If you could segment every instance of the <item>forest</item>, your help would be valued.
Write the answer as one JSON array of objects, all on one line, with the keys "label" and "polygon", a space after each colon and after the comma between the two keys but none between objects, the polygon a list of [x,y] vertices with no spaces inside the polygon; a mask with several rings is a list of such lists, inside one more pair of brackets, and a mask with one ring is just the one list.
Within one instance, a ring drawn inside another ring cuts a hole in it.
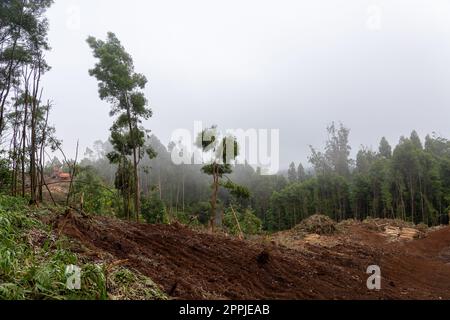
[{"label": "forest", "polygon": [[234,204],[243,220],[246,215],[266,232],[290,229],[309,216],[319,213],[324,214],[336,220],[376,218],[396,218],[429,225],[437,225],[450,208],[450,141],[436,134],[429,134],[423,142],[416,131],[399,139],[398,144],[392,147],[384,137],[376,151],[362,145],[355,158],[351,158],[350,129],[339,123],[333,123],[327,128],[328,138],[322,150],[312,146],[308,163],[302,164],[293,162],[287,171],[274,176],[261,175],[260,169],[239,163],[220,174],[239,186],[248,188],[248,197],[234,197],[232,188],[217,188],[217,200],[211,200],[211,174],[206,174],[200,165],[173,165],[170,155],[176,144],[165,146],[143,126],[143,122],[154,115],[143,92],[147,82],[146,76],[134,72],[133,60],[113,33],[108,33],[107,42],[90,37],[87,41],[98,62],[89,73],[99,81],[99,98],[111,104],[111,116],[115,118],[109,141],[98,141],[82,155],[77,155],[78,159],[67,159],[55,129],[48,121],[53,104],[49,101],[42,101],[43,90],[42,75],[51,69],[45,60],[45,53],[50,47],[47,40],[48,24],[44,14],[53,1],[32,2],[23,5],[19,0],[2,3],[1,48],[1,84],[0,135],[2,144],[0,189],[3,193],[26,198],[32,203],[44,202],[44,193],[52,194],[46,180],[56,166],[73,177],[66,203],[79,201],[82,194],[86,211],[96,214],[140,219],[141,214],[151,222],[163,222],[169,219],[206,224],[215,211],[221,211],[222,216],[229,214]]},{"label": "forest", "polygon": [[[45,100],[45,74],[52,71],[45,55],[52,49],[48,39],[49,25],[46,14],[53,0],[28,1],[10,0],[0,2],[0,205],[0,213],[27,212],[24,224],[35,226],[28,210],[44,210],[63,213],[77,212],[84,217],[115,219],[97,221],[120,221],[138,229],[148,225],[176,228],[180,225],[193,230],[235,236],[242,240],[252,236],[269,237],[280,232],[292,230],[309,218],[320,215],[330,218],[337,224],[347,221],[365,222],[374,219],[388,219],[432,228],[448,223],[450,211],[450,139],[432,131],[423,138],[412,128],[392,146],[386,137],[380,137],[378,148],[363,146],[353,151],[351,129],[337,119],[325,128],[328,139],[318,146],[311,146],[307,162],[291,159],[291,166],[275,175],[264,175],[258,167],[236,161],[240,147],[235,136],[218,137],[218,126],[211,126],[199,134],[194,146],[199,152],[212,155],[210,161],[202,165],[174,164],[171,156],[178,146],[173,142],[165,146],[148,125],[149,118],[158,121],[158,110],[152,107],[146,90],[148,78],[136,70],[133,59],[115,33],[111,32],[100,38],[89,36],[84,43],[96,61],[86,73],[98,83],[98,98],[111,108],[100,121],[112,122],[107,142],[99,140],[85,150],[67,150],[57,133],[64,128],[50,122],[52,110],[65,107],[53,103],[51,99]],[[36,294],[24,290],[18,297],[43,297],[44,293]],[[165,292],[173,296],[177,289],[165,282]],[[105,292],[90,292],[87,298],[105,297]],[[9,261],[5,252],[0,248],[0,261]],[[22,226],[15,217],[8,217],[18,228]],[[0,297],[5,296],[6,289],[0,285]],[[2,244],[13,250],[12,240]],[[181,229],[176,232],[182,235],[191,231]],[[6,275],[0,270],[0,282]],[[0,216],[0,226],[7,228]],[[60,226],[56,217],[53,225]],[[237,297],[254,298],[243,294]]]}]

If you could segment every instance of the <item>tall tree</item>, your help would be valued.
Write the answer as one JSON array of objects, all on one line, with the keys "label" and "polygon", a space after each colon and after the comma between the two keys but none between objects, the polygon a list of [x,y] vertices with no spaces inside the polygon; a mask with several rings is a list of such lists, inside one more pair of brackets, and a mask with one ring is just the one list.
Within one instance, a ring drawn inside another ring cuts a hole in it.
[{"label": "tall tree", "polygon": [[134,206],[136,219],[138,220],[140,216],[140,193],[139,164],[145,153],[145,151],[152,152],[149,148],[145,146],[146,129],[142,127],[142,121],[149,119],[152,115],[152,111],[148,106],[147,101],[142,90],[146,87],[147,81],[145,76],[135,72],[132,57],[127,53],[114,33],[109,32],[106,41],[98,40],[93,37],[89,37],[87,41],[93,52],[94,56],[98,61],[94,68],[89,71],[90,75],[96,77],[98,81],[100,98],[107,101],[112,104],[111,115],[117,117],[112,129],[113,141],[126,140],[115,145],[116,152],[123,156],[132,156],[132,161],[134,177]]},{"label": "tall tree", "polygon": [[[10,123],[13,137],[10,156],[13,167],[13,179],[12,194],[16,193],[18,170],[20,160],[22,173],[22,195],[26,197],[25,180],[28,175],[30,182],[30,203],[36,203],[42,194],[43,174],[41,169],[43,160],[43,149],[47,142],[49,125],[42,126],[43,120],[42,111],[45,107],[41,106],[42,87],[41,82],[42,75],[50,69],[44,59],[45,53],[49,48],[47,37],[48,31],[48,21],[44,14],[54,1],[50,0],[30,1],[20,0],[1,1],[0,8],[1,21],[0,26],[0,142],[6,127],[9,131],[4,119],[15,119]],[[7,113],[7,106],[12,106],[10,113],[12,117]],[[12,91],[15,95],[11,98]],[[26,168],[30,171],[25,172]]]},{"label": "tall tree", "polygon": [[200,133],[196,141],[196,146],[202,150],[205,154],[209,154],[211,156],[210,163],[206,165],[202,168],[203,173],[207,174],[213,178],[211,199],[211,210],[210,225],[213,231],[218,222],[221,223],[222,213],[218,212],[217,207],[218,195],[220,187],[222,187],[230,191],[230,193],[238,198],[249,198],[250,194],[247,188],[236,184],[227,176],[233,172],[233,164],[238,156],[239,154],[239,146],[236,138],[232,136],[227,136],[220,139],[220,138],[216,125]]},{"label": "tall tree", "polygon": [[302,164],[300,163],[297,170],[297,174],[298,180],[299,182],[303,182],[306,181],[307,177],[306,172]]},{"label": "tall tree", "polygon": [[44,14],[54,1],[52,0],[35,0],[31,1],[21,0],[9,0],[0,2],[0,91],[0,140],[5,127],[5,110],[12,88],[20,84],[20,66],[30,63],[32,64],[42,55],[42,51],[48,49],[47,38],[48,26],[48,22]]},{"label": "tall tree", "polygon": [[288,172],[288,179],[290,183],[294,183],[298,181],[296,166],[294,162],[290,164]]},{"label": "tall tree", "polygon": [[350,130],[345,127],[341,123],[338,129],[334,122],[327,128],[329,138],[326,144],[326,150],[325,157],[336,173],[344,177],[349,177],[350,173],[350,159],[349,159],[351,148],[349,144],[349,138]]},{"label": "tall tree", "polygon": [[383,158],[390,159],[392,156],[392,148],[389,143],[385,137],[383,137],[380,143],[379,150],[379,152],[380,156],[385,157]]}]

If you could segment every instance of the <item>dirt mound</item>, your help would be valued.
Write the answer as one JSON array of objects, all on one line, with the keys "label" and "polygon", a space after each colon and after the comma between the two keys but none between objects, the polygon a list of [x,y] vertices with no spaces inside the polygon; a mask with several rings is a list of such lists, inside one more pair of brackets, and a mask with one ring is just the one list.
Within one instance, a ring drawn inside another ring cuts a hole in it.
[{"label": "dirt mound", "polygon": [[[439,233],[439,242],[433,237],[411,243],[406,249],[395,246],[386,246],[378,235],[360,226],[354,226],[353,237],[332,248],[305,244],[307,250],[296,250],[280,247],[272,244],[241,241],[220,235],[212,235],[194,231],[178,224],[169,226],[132,223],[104,217],[91,219],[72,215],[56,217],[53,222],[56,232],[63,233],[77,241],[80,254],[96,259],[115,261],[127,261],[124,267],[131,268],[150,278],[167,294],[175,299],[388,299],[427,299],[450,298],[450,269],[439,255],[446,257],[443,250],[450,245],[450,236]],[[369,291],[366,286],[367,266],[380,265],[383,271],[383,291]],[[415,257],[432,245],[437,245],[436,254],[429,260]],[[413,291],[406,290],[413,287]]]},{"label": "dirt mound", "polygon": [[306,233],[307,234],[327,235],[331,235],[335,233],[337,229],[336,228],[336,223],[330,218],[324,215],[314,215],[304,220],[298,225],[294,228],[294,232]]}]

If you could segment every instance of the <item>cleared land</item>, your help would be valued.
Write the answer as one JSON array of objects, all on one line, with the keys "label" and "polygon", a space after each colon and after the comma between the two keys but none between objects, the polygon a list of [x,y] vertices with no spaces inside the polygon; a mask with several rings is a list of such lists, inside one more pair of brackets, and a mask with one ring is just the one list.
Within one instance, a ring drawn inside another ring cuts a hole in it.
[{"label": "cleared land", "polygon": [[[425,232],[420,231],[414,240],[407,240],[408,228],[395,226],[395,222],[376,222],[372,224],[355,222],[339,224],[335,233],[329,235],[299,234],[294,230],[269,237],[242,241],[229,237],[198,232],[177,224],[167,226],[132,223],[104,217],[87,218],[71,213],[64,216],[57,216],[46,222],[54,225],[56,231],[73,239],[72,249],[80,255],[93,261],[113,263],[117,261],[125,266],[135,269],[158,284],[164,292],[174,299],[450,299],[450,228],[442,228]],[[381,291],[369,291],[366,285],[367,277],[366,270],[369,265],[380,265],[383,278]],[[406,228],[405,232],[393,236],[391,228]]]}]

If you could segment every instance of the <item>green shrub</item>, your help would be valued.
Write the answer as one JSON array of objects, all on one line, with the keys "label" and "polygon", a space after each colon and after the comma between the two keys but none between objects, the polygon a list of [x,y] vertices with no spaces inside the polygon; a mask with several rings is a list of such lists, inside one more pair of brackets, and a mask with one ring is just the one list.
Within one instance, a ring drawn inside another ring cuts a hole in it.
[{"label": "green shrub", "polygon": [[11,181],[11,173],[9,165],[9,162],[5,159],[0,159],[0,193],[2,192],[6,192],[10,191]]},{"label": "green shrub", "polygon": [[153,194],[149,197],[141,199],[141,213],[147,223],[154,224],[167,224],[169,221],[166,209],[163,201],[159,198],[157,194]]},{"label": "green shrub", "polygon": [[78,202],[83,195],[84,210],[89,213],[92,213],[98,215],[115,215],[116,209],[120,207],[119,201],[116,193],[105,185],[101,178],[96,174],[95,170],[89,167],[80,168],[80,172],[74,184],[74,190],[75,198]]},{"label": "green shrub", "polygon": [[211,214],[211,206],[210,202],[200,202],[198,203],[197,203],[193,206],[190,209],[191,216],[197,217],[197,221],[201,224],[205,224],[209,223]]},{"label": "green shrub", "polygon": [[[246,235],[253,235],[258,234],[262,232],[262,222],[255,214],[251,209],[245,209],[242,213],[235,210],[238,220],[243,233]],[[236,223],[236,220],[234,216],[233,212],[230,207],[226,212],[224,219],[224,226],[231,234],[235,235],[239,235],[239,229]]]}]

